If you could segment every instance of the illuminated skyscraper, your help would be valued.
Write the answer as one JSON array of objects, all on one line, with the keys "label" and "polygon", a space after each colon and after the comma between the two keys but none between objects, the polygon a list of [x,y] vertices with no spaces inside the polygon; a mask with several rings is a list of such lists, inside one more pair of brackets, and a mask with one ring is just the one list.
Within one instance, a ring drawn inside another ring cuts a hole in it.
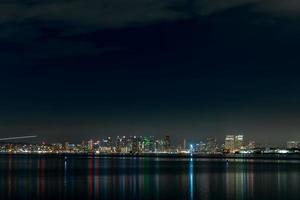
[{"label": "illuminated skyscraper", "polygon": [[235,147],[235,136],[233,135],[226,135],[225,142],[225,149],[226,151],[230,151],[230,152],[234,151]]},{"label": "illuminated skyscraper", "polygon": [[225,139],[225,151],[233,152],[238,151],[243,147],[244,137],[243,135],[227,135]]},{"label": "illuminated skyscraper", "polygon": [[69,143],[67,142],[65,142],[64,146],[64,150],[67,151],[69,151]]},{"label": "illuminated skyscraper", "polygon": [[84,152],[85,150],[85,143],[86,142],[82,141],[81,146],[81,151]]},{"label": "illuminated skyscraper", "polygon": [[126,144],[127,152],[132,152],[132,145],[133,137],[131,136],[129,137],[127,137],[126,140]]},{"label": "illuminated skyscraper", "polygon": [[91,152],[93,151],[93,140],[89,140],[88,143],[88,151]]},{"label": "illuminated skyscraper", "polygon": [[133,136],[132,139],[132,153],[138,153],[139,151],[139,141],[137,136]]},{"label": "illuminated skyscraper", "polygon": [[242,146],[243,148],[243,135],[236,135],[235,138],[235,148],[236,150],[240,150],[241,148]]},{"label": "illuminated skyscraper", "polygon": [[163,152],[165,147],[164,144],[164,140],[160,139],[158,140],[156,140],[155,143],[155,152]]},{"label": "illuminated skyscraper", "polygon": [[206,148],[206,152],[209,153],[215,153],[217,148],[217,143],[216,138],[207,138]]},{"label": "illuminated skyscraper", "polygon": [[140,152],[144,152],[144,147],[145,149],[144,143],[145,145],[144,141],[144,137],[143,136],[139,136],[138,139],[138,151]]},{"label": "illuminated skyscraper", "polygon": [[146,152],[150,152],[150,141],[149,136],[148,138],[147,136],[143,138],[143,146],[142,144],[143,147],[143,151]]},{"label": "illuminated skyscraper", "polygon": [[206,151],[206,144],[204,142],[200,141],[199,143],[195,145],[194,152],[197,153],[205,153]]},{"label": "illuminated skyscraper", "polygon": [[150,150],[151,152],[155,152],[155,142],[156,140],[154,136],[150,136]]},{"label": "illuminated skyscraper", "polygon": [[127,140],[126,136],[123,136],[120,140],[120,152],[123,153],[127,153],[129,149],[127,146],[128,138]]},{"label": "illuminated skyscraper", "polygon": [[170,136],[165,136],[164,142],[165,144],[165,151],[169,152],[171,149],[171,143]]},{"label": "illuminated skyscraper", "polygon": [[116,152],[120,153],[121,151],[121,141],[122,141],[120,137],[118,135],[115,142]]},{"label": "illuminated skyscraper", "polygon": [[107,138],[102,140],[101,145],[101,151],[107,153],[111,153],[113,149],[112,144],[111,137],[107,137]]}]

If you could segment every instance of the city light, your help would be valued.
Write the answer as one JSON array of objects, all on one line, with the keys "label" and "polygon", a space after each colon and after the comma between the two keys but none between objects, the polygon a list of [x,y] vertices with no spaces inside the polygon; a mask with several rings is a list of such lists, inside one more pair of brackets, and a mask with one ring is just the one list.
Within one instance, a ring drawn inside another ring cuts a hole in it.
[{"label": "city light", "polygon": [[[30,143],[4,142],[0,143],[0,153],[11,153],[28,154],[32,153],[41,154],[54,154],[67,153],[69,154],[84,153],[99,155],[103,154],[122,155],[169,155],[188,155],[192,156],[203,155],[215,155],[238,154],[279,154],[300,153],[299,144],[298,140],[293,140],[287,141],[287,145],[286,148],[282,147],[272,147],[260,145],[256,145],[256,141],[250,140],[248,142],[244,139],[244,135],[226,135],[224,142],[218,144],[216,138],[207,138],[206,140],[202,140],[198,142],[190,143],[189,148],[186,148],[186,141],[185,139],[179,144],[172,143],[171,136],[165,136],[160,138],[152,136],[118,136],[114,138],[110,136],[95,140],[91,139],[87,141],[83,141],[78,144],[67,142],[52,143],[48,144],[44,142],[31,144]],[[22,139],[28,139],[36,136],[25,136],[21,137],[2,138],[3,141],[9,139],[13,140]]]}]

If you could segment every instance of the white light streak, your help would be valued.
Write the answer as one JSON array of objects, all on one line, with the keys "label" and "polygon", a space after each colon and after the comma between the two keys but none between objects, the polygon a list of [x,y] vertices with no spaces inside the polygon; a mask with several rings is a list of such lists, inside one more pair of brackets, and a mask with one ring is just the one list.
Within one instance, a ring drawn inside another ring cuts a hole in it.
[{"label": "white light streak", "polygon": [[0,141],[11,140],[26,139],[32,138],[36,138],[38,136],[22,136],[18,137],[12,137],[4,138],[0,138]]}]

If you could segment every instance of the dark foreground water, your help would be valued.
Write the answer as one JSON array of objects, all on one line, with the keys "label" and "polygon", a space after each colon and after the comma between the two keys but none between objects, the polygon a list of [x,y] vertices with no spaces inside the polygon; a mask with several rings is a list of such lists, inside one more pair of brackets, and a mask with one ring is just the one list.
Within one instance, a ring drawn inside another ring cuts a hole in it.
[{"label": "dark foreground water", "polygon": [[300,199],[300,161],[249,160],[229,160],[228,164],[225,160],[194,159],[138,158],[114,158],[70,157],[65,161],[64,157],[53,156],[0,156],[0,199],[47,199],[51,200],[68,199],[105,199],[109,200],[118,199],[180,199],[184,200],[195,199]]}]

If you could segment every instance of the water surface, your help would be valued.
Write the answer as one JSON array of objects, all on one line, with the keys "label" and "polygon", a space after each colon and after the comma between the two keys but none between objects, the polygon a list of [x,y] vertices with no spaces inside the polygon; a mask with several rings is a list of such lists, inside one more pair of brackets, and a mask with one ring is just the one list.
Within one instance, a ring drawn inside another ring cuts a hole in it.
[{"label": "water surface", "polygon": [[88,157],[70,157],[66,159],[62,156],[12,156],[0,156],[0,199],[47,199],[51,200],[62,199],[105,199],[109,200],[118,199],[180,199],[184,200],[205,199],[300,199],[300,161],[253,160],[233,159],[228,161],[219,159],[157,158]]}]

